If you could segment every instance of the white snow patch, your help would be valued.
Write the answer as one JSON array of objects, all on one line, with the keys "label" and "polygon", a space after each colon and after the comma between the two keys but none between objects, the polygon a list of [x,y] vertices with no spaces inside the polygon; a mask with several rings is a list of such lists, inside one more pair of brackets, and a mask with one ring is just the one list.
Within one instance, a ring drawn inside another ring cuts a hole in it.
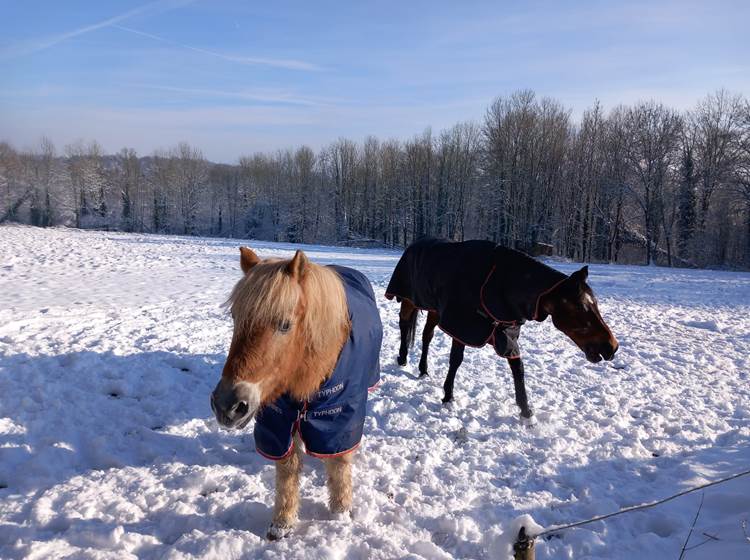
[{"label": "white snow patch", "polygon": [[688,321],[682,322],[685,326],[716,332],[720,331],[719,327],[715,321],[711,320],[705,320],[703,321]]},{"label": "white snow patch", "polygon": [[[297,246],[275,243],[0,226],[0,264],[0,301],[0,557],[185,558],[506,558],[521,523],[556,526],[661,497],[750,467],[750,275],[744,273],[591,265],[589,281],[621,348],[614,363],[593,365],[550,323],[525,325],[521,338],[531,404],[539,424],[529,429],[519,423],[509,367],[488,348],[468,351],[455,383],[456,403],[447,411],[440,402],[451,342],[441,332],[435,335],[429,360],[430,376],[418,381],[415,368],[401,369],[394,363],[398,347],[397,306],[382,296],[400,251],[304,246],[312,260],[356,267],[373,280],[385,328],[381,388],[371,395],[365,438],[356,459],[353,520],[341,521],[329,516],[323,464],[312,459],[305,464],[299,526],[279,543],[266,542],[274,491],[274,466],[254,452],[251,424],[243,433],[220,431],[211,413],[208,396],[218,380],[231,336],[232,322],[221,305],[239,276],[239,244],[250,245],[264,255],[291,257]],[[701,497],[695,493],[653,509],[567,531],[537,543],[537,558],[645,559],[678,557]],[[750,557],[740,522],[750,517],[750,480],[741,479],[707,490],[705,504],[689,544],[698,545],[707,533],[718,537],[688,552],[688,560]],[[554,266],[570,274],[578,265],[555,262]],[[416,347],[409,363],[419,361]]]}]

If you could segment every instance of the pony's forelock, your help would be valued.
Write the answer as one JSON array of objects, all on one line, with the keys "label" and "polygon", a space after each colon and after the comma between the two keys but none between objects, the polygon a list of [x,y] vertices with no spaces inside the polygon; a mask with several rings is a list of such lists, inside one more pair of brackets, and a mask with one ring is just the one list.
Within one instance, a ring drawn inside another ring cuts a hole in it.
[{"label": "pony's forelock", "polygon": [[308,261],[301,279],[295,281],[287,271],[288,260],[266,259],[253,267],[235,286],[225,305],[230,309],[235,321],[234,337],[250,336],[254,331],[265,328],[276,328],[285,321],[292,321],[300,298],[304,297],[305,310],[299,326],[307,340],[308,348],[314,352],[321,352],[331,340],[331,333],[339,333],[349,328],[348,308],[342,282],[335,271]]}]

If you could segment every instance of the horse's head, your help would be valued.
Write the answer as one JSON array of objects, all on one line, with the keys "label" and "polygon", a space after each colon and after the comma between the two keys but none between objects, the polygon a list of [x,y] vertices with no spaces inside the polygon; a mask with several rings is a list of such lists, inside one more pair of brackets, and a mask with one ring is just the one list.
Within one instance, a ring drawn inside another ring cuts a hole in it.
[{"label": "horse's head", "polygon": [[549,314],[556,328],[564,333],[583,351],[590,362],[596,363],[602,359],[611,360],[619,347],[618,342],[600,314],[595,296],[587,283],[588,267],[584,266],[539,298],[537,320],[543,320]]},{"label": "horse's head", "polygon": [[242,247],[240,263],[244,276],[236,285],[228,301],[234,322],[233,338],[220,380],[211,396],[211,405],[219,423],[228,428],[241,428],[246,426],[260,407],[287,392],[301,400],[313,392],[331,368],[329,361],[334,363],[349,329],[345,294],[334,273],[309,261],[302,251],[298,251],[291,260],[261,259],[250,249]]}]

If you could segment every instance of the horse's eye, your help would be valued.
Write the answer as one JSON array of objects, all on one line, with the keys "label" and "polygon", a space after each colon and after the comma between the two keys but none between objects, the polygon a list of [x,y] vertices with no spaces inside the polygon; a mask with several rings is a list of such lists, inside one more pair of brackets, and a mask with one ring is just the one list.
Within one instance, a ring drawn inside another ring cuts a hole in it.
[{"label": "horse's eye", "polygon": [[283,334],[289,332],[289,331],[291,327],[291,323],[289,320],[285,320],[280,322],[277,328],[278,332],[282,333]]}]

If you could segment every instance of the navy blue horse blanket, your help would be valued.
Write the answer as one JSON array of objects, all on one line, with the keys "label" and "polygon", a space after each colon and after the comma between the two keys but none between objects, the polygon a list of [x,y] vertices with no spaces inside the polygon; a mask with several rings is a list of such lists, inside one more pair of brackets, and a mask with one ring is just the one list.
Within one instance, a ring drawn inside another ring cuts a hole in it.
[{"label": "navy blue horse blanket", "polygon": [[346,267],[330,266],[341,278],[345,291],[351,325],[350,335],[341,352],[334,370],[331,375],[307,402],[299,402],[286,395],[265,406],[256,417],[254,435],[257,451],[266,458],[277,460],[287,457],[293,451],[293,435],[298,431],[308,454],[318,457],[331,457],[351,452],[359,445],[363,432],[368,394],[380,381],[380,368],[379,357],[382,339],[382,325],[371,285],[362,273]]}]

